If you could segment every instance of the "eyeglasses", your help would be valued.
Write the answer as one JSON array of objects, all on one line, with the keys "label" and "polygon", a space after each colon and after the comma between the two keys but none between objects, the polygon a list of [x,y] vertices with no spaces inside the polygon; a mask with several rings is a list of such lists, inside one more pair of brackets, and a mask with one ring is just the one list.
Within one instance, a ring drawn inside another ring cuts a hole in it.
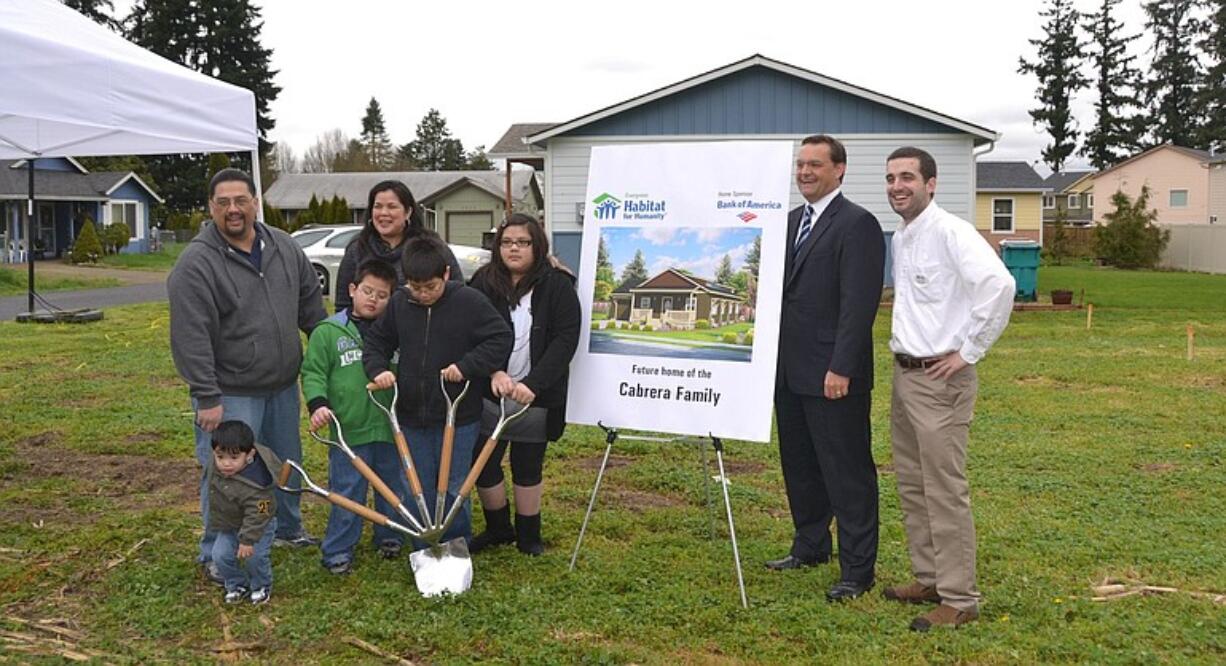
[{"label": "eyeglasses", "polygon": [[228,209],[232,204],[240,208],[244,208],[248,206],[252,203],[253,199],[249,197],[242,197],[241,196],[233,199],[227,198],[217,198],[213,199],[213,204],[223,209]]},{"label": "eyeglasses", "polygon": [[389,299],[391,294],[386,291],[377,289],[363,285],[359,285],[358,289],[365,297],[380,301]]},{"label": "eyeglasses", "polygon": [[522,249],[529,248],[532,244],[532,239],[520,239],[516,240],[503,238],[500,242],[500,246],[503,248],[507,248],[516,247]]}]

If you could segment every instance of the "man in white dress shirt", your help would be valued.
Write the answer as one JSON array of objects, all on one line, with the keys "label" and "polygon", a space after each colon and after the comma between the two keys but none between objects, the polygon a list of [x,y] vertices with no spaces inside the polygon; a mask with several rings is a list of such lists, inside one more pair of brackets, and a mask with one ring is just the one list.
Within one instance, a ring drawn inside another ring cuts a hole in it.
[{"label": "man in white dress shirt", "polygon": [[931,155],[915,147],[902,147],[887,158],[886,188],[890,205],[903,219],[892,239],[894,294],[890,348],[895,355],[891,412],[891,435],[896,476],[915,581],[907,585],[885,589],[886,598],[909,603],[937,603],[936,608],[912,621],[911,629],[925,632],[933,626],[959,626],[978,618],[980,595],[975,582],[976,542],[966,470],[968,436],[978,385],[975,365],[1007,327],[1016,284],[995,252],[970,223],[942,210],[932,199],[937,186],[936,165]]}]

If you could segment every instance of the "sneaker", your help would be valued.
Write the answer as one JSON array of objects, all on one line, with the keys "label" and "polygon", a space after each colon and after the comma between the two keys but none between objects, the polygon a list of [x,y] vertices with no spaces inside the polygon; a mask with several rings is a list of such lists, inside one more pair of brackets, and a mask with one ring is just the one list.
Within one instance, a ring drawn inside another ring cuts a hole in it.
[{"label": "sneaker", "polygon": [[235,604],[240,602],[248,596],[248,590],[242,586],[231,591],[225,592],[223,599],[224,603],[229,604]]},{"label": "sneaker", "polygon": [[319,539],[311,536],[304,531],[295,537],[276,537],[273,542],[273,546],[286,547],[302,548],[306,547],[317,546],[321,543]]},{"label": "sneaker", "polygon": [[402,549],[402,543],[388,540],[381,543],[378,547],[379,552],[383,559],[392,560],[398,558]]},{"label": "sneaker", "polygon": [[202,562],[200,566],[202,574],[207,581],[220,586],[224,586],[224,579],[217,568],[215,564],[211,562]]},{"label": "sneaker", "polygon": [[352,568],[352,561],[343,561],[324,565],[328,572],[334,575],[346,575],[350,573]]},{"label": "sneaker", "polygon": [[921,632],[927,632],[934,626],[943,626],[955,628],[973,621],[977,619],[979,615],[977,610],[960,610],[942,603],[931,611],[914,619],[910,625],[911,630]]},{"label": "sneaker", "polygon": [[254,605],[260,605],[266,603],[270,600],[271,592],[271,587],[262,587],[251,591],[250,595],[251,603]]}]

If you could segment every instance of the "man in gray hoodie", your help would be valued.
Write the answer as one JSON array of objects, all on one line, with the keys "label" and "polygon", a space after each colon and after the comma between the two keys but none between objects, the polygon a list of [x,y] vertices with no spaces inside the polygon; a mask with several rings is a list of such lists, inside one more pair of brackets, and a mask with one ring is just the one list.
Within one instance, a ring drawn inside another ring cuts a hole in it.
[{"label": "man in gray hoodie", "polygon": [[[260,202],[250,175],[236,169],[224,169],[215,175],[209,185],[209,205],[212,218],[182,252],[168,278],[171,348],[176,368],[189,387],[195,418],[196,455],[203,469],[207,469],[211,458],[210,434],[222,420],[241,420],[281,459],[301,460],[299,391],[296,382],[303,357],[299,332],[309,333],[325,316],[318,278],[302,250],[288,234],[255,221]],[[318,544],[302,528],[298,496],[277,493],[277,541],[299,546]],[[210,562],[215,534],[208,527],[208,487],[202,473],[201,508],[205,522],[198,561],[205,566],[205,575],[217,580]]]}]

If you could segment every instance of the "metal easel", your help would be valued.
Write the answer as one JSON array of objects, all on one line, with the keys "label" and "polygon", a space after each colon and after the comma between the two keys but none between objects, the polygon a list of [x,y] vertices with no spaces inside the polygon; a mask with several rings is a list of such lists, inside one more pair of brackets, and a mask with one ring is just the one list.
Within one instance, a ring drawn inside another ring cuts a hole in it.
[{"label": "metal easel", "polygon": [[[710,434],[705,438],[686,436],[676,436],[666,437],[638,434],[623,434],[618,429],[606,426],[598,421],[598,426],[606,432],[606,448],[591,495],[569,566],[570,571],[574,570],[577,559],[596,500],[597,495],[615,442],[619,439],[664,443],[688,443],[698,445],[702,453],[704,487],[706,491],[707,515],[711,514],[710,486],[706,481],[709,469],[706,454],[706,443],[709,441],[716,454],[720,483],[722,490],[741,602],[744,608],[749,608],[745,588],[728,488],[728,484],[723,462],[723,444],[721,438]],[[709,533],[713,536],[714,531],[709,523]]]}]

